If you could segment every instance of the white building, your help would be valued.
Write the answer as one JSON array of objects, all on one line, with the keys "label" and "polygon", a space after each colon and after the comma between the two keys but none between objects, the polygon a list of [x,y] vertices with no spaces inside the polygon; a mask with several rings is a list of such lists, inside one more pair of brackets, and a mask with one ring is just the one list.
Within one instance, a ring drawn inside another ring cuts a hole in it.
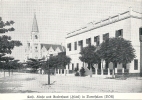
[{"label": "white building", "polygon": [[50,56],[58,55],[58,53],[65,52],[65,47],[61,45],[57,44],[51,44],[41,43],[42,36],[41,38],[40,35],[37,22],[35,13],[34,16],[31,35],[30,41],[27,41],[27,45],[25,51],[25,60],[26,62],[29,58],[40,59],[45,58],[45,60]]},{"label": "white building", "polygon": [[[74,31],[67,34],[66,39],[66,55],[71,57],[72,60],[70,65],[66,66],[66,69],[69,70],[74,70],[75,67],[78,67],[79,69],[84,66],[86,70],[86,73],[90,73],[88,69],[87,68],[87,64],[83,65],[83,61],[82,63],[79,59],[80,54],[79,54],[81,46],[82,47],[83,47],[87,46],[86,41],[88,41],[93,45],[98,46],[103,40],[105,36],[112,37],[120,36],[128,40],[132,41],[132,44],[134,48],[136,51],[136,58],[130,63],[125,66],[124,66],[121,64],[117,64],[117,66],[115,69],[115,73],[130,73],[133,75],[138,75],[142,69],[142,46],[139,38],[142,34],[142,13],[134,11],[133,11],[131,7],[130,10],[108,18],[104,19],[100,21],[88,23],[86,26],[82,27],[79,29]],[[94,69],[94,73],[97,75],[99,74],[101,75],[105,75],[103,74],[109,75],[111,74],[112,64],[112,63],[107,64],[109,63],[104,64],[100,63],[97,67],[97,65],[94,65],[95,71]]]}]

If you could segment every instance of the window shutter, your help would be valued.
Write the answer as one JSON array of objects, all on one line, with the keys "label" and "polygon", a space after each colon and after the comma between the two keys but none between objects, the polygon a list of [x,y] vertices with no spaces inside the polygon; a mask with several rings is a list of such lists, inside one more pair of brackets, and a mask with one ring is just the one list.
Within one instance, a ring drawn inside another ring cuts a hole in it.
[{"label": "window shutter", "polygon": [[115,32],[115,37],[118,37],[118,31]]},{"label": "window shutter", "polygon": [[139,39],[141,43],[142,41],[142,28],[139,28]]},{"label": "window shutter", "polygon": [[89,39],[86,39],[86,44],[90,43],[89,42]]},{"label": "window shutter", "polygon": [[97,42],[97,37],[94,37],[94,42]]},{"label": "window shutter", "polygon": [[109,37],[109,33],[106,34],[106,39],[110,38]]},{"label": "window shutter", "polygon": [[139,35],[142,35],[142,28],[139,28]]},{"label": "window shutter", "polygon": [[121,37],[123,37],[123,29],[121,29]]},{"label": "window shutter", "polygon": [[106,36],[106,34],[103,34],[103,40],[105,40]]}]

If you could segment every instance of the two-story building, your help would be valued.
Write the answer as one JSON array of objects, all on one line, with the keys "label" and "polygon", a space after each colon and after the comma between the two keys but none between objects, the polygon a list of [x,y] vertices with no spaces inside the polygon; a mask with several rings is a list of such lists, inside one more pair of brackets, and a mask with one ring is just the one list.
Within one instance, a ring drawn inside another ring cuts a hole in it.
[{"label": "two-story building", "polygon": [[[76,30],[67,34],[66,39],[66,52],[67,56],[71,57],[72,60],[70,65],[66,66],[66,69],[69,70],[74,70],[77,66],[79,69],[84,66],[85,70],[86,68],[86,73],[89,74],[88,65],[81,62],[79,58],[80,54],[79,53],[82,47],[85,47],[89,44],[87,43],[91,43],[91,45],[99,46],[105,38],[117,37],[121,37],[127,39],[125,40],[130,40],[133,46],[136,51],[136,58],[130,63],[126,65],[118,64],[116,64],[115,73],[130,73],[134,75],[138,75],[142,69],[142,49],[141,38],[140,38],[142,35],[142,13],[132,10],[132,8],[130,8],[130,10],[107,18],[99,21],[93,22],[88,23],[87,25]],[[105,63],[103,62],[97,65],[94,65],[94,73],[97,75],[110,75],[112,71],[112,63]],[[107,70],[107,71],[105,74],[104,72]],[[107,69],[106,67],[107,65]]]}]

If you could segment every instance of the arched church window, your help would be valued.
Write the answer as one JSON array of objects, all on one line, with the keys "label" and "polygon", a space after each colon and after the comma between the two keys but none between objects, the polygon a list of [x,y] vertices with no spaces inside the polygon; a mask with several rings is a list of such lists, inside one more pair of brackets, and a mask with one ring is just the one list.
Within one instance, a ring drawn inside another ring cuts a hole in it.
[{"label": "arched church window", "polygon": [[35,35],[35,39],[38,39],[38,37],[39,36]]},{"label": "arched church window", "polygon": [[35,51],[38,52],[37,46],[36,48],[35,46]]}]

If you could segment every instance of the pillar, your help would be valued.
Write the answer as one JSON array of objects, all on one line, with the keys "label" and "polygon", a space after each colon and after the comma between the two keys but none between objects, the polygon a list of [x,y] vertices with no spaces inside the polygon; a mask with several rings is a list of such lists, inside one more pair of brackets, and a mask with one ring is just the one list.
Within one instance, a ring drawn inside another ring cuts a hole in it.
[{"label": "pillar", "polygon": [[66,75],[66,69],[64,69],[64,75]]},{"label": "pillar", "polygon": [[103,67],[101,70],[101,75],[103,75]]},{"label": "pillar", "polygon": [[97,70],[97,68],[95,68],[95,75],[98,75]]},{"label": "pillar", "polygon": [[58,70],[58,75],[59,73],[59,68]]},{"label": "pillar", "polygon": [[124,73],[124,68],[122,68],[122,73]]},{"label": "pillar", "polygon": [[108,75],[110,75],[110,69],[108,67]]},{"label": "pillar", "polygon": [[62,69],[60,69],[60,73],[62,76]]},{"label": "pillar", "polygon": [[117,68],[115,68],[115,73],[117,73]]}]

